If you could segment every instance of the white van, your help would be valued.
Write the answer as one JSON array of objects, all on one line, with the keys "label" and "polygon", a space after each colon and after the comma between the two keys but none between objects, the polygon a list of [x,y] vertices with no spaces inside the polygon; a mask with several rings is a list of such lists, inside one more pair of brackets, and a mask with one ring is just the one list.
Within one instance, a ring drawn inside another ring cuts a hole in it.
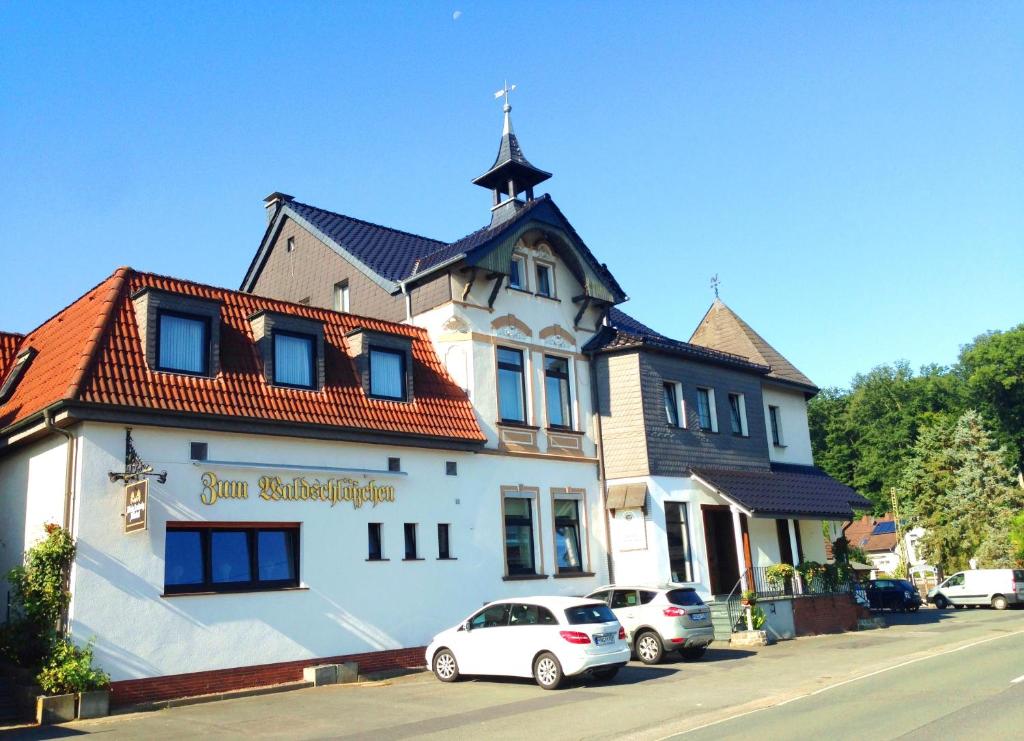
[{"label": "white van", "polygon": [[1001,610],[1012,604],[1024,604],[1024,569],[977,569],[956,573],[928,592],[928,600],[940,609],[952,606],[960,607],[966,605],[988,605]]}]

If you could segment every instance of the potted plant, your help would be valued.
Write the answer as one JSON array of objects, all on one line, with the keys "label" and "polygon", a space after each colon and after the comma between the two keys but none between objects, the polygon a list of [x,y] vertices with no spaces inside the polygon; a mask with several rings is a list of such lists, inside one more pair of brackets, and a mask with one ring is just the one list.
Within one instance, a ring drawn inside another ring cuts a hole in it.
[{"label": "potted plant", "polygon": [[797,565],[796,570],[800,575],[806,585],[812,585],[815,580],[824,575],[825,571],[825,567],[821,563],[811,560],[805,559]]},{"label": "potted plant", "polygon": [[771,566],[766,569],[765,574],[766,580],[774,587],[788,591],[790,587],[791,580],[796,572],[792,565],[783,563],[779,563]]},{"label": "potted plant", "polygon": [[[68,704],[66,698],[70,696],[74,717],[83,718],[101,717],[109,714],[109,675],[92,666],[93,651],[91,642],[84,647],[78,647],[70,639],[60,639],[55,642],[47,662],[37,678],[40,687],[49,697],[39,697],[38,721],[42,723],[47,699],[60,706],[65,713]],[[55,696],[60,701],[52,701]]]},{"label": "potted plant", "polygon": [[747,590],[741,593],[741,603],[744,607],[748,607],[752,606],[756,604],[757,598],[757,593],[753,590]]}]

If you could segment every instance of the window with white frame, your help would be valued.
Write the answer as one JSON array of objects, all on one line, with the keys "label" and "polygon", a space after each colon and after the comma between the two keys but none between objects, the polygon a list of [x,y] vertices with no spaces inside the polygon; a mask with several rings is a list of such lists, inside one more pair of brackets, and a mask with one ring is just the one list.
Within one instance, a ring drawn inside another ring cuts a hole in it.
[{"label": "window with white frame", "polygon": [[568,573],[583,573],[583,567],[580,501],[575,498],[555,498],[553,502],[553,513],[554,517],[556,569],[559,574]]},{"label": "window with white frame", "polygon": [[347,279],[334,285],[333,307],[335,311],[349,313],[350,311],[350,298],[349,283]]},{"label": "window with white frame", "polygon": [[663,398],[667,422],[670,426],[686,428],[685,405],[683,397],[682,385],[677,382],[666,381],[663,385]]},{"label": "window with white frame", "polygon": [[717,417],[714,389],[709,388],[697,387],[697,409],[700,428],[705,431],[718,432]]},{"label": "window with white frame", "polygon": [[522,256],[513,256],[510,263],[508,282],[509,287],[522,290],[526,290],[525,280],[526,274],[525,261]]},{"label": "window with white frame", "polygon": [[545,355],[545,392],[548,427],[567,429],[572,428],[572,409],[569,360],[565,358]]},{"label": "window with white frame", "polygon": [[521,350],[503,347],[498,347],[497,352],[499,411],[500,420],[504,422],[526,423],[526,402],[524,356]]},{"label": "window with white frame", "polygon": [[543,263],[537,263],[536,268],[537,287],[536,291],[537,295],[554,298],[554,289],[552,271],[551,266]]},{"label": "window with white frame", "polygon": [[728,395],[730,408],[730,420],[731,430],[734,435],[741,436],[747,436],[748,432],[745,403],[745,395],[738,393],[731,393]]}]

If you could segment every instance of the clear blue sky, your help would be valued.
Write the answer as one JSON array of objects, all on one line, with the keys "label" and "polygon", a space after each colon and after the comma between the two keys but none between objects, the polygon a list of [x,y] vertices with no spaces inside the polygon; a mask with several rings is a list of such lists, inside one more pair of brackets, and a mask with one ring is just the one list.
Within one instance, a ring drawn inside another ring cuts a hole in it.
[{"label": "clear blue sky", "polygon": [[897,359],[948,364],[975,334],[1024,322],[1024,5],[1017,3],[476,3],[7,3],[0,6],[0,198],[5,206],[0,248],[6,289],[0,295],[0,328],[26,332],[122,264],[236,288],[264,231],[263,195],[278,189],[323,207],[436,238],[454,239],[485,224],[491,196],[468,182],[491,164],[499,139],[501,106],[490,97],[506,77],[515,84],[513,120],[527,157],[555,175],[545,187],[632,298],[624,308],[664,332],[686,339],[711,301],[708,278],[720,274],[723,299],[819,385],[847,385],[853,373]]}]

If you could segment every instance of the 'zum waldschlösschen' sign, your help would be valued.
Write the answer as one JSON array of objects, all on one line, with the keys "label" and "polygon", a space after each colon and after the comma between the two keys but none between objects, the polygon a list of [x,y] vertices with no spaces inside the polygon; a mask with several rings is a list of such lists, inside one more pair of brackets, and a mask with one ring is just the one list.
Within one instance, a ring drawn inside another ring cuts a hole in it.
[{"label": "'zum waldschl\u00f6sschen' sign", "polygon": [[[391,485],[381,485],[372,480],[361,482],[351,478],[316,479],[310,480],[304,477],[296,477],[286,482],[278,476],[263,475],[257,480],[259,498],[268,501],[304,501],[329,503],[332,508],[340,502],[348,503],[357,509],[369,504],[375,508],[378,504],[395,502],[395,488]],[[213,472],[205,472],[202,477],[201,503],[211,505],[222,499],[249,499],[248,481],[221,480]]]}]

